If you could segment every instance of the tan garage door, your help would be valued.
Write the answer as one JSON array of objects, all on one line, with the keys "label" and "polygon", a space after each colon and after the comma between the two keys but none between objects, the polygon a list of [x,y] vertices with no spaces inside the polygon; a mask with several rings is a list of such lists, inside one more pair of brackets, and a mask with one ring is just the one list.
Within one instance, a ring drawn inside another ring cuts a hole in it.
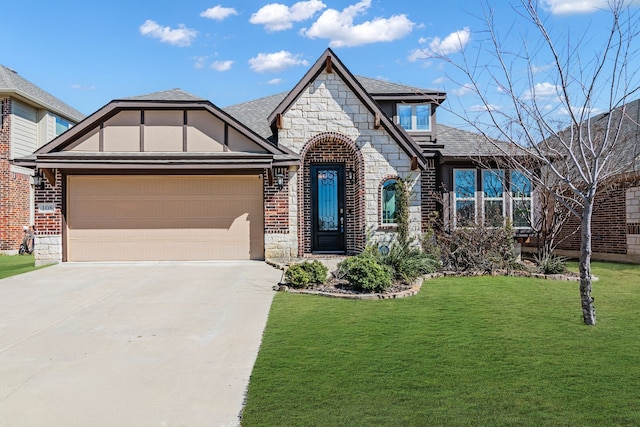
[{"label": "tan garage door", "polygon": [[67,260],[73,261],[224,260],[263,259],[263,209],[262,182],[259,175],[251,176],[67,176]]}]

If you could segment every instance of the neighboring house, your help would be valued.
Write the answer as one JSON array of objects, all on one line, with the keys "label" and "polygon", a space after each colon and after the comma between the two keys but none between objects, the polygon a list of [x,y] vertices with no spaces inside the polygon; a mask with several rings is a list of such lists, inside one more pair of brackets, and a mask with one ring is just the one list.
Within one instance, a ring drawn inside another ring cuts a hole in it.
[{"label": "neighboring house", "polygon": [[[613,126],[617,125],[623,109],[624,113],[620,138],[621,144],[607,163],[609,168],[615,168],[615,177],[600,185],[595,200],[592,221],[592,259],[640,263],[640,100],[635,100],[614,111],[613,115],[614,119]],[[580,252],[580,221],[574,216],[570,216],[568,221],[564,224],[560,236],[557,253],[577,258]],[[595,134],[601,134],[609,114],[601,114],[590,119],[590,125]]]},{"label": "neighboring house", "polygon": [[[331,254],[355,254],[361,252],[369,240],[386,239],[395,233],[395,184],[399,177],[409,183],[412,194],[409,211],[410,231],[415,237],[426,228],[432,212],[441,212],[449,227],[469,220],[492,222],[496,214],[518,217],[518,207],[531,202],[531,194],[518,193],[516,197],[501,183],[513,176],[509,171],[482,171],[471,158],[485,154],[479,135],[436,124],[436,109],[445,99],[445,93],[354,76],[328,48],[291,91],[221,109],[208,101],[176,89],[111,102],[59,137],[20,161],[23,166],[41,170],[47,179],[46,190],[36,192],[36,202],[53,209],[36,213],[36,225],[40,231],[37,262],[117,260],[191,260],[289,258]],[[522,178],[514,173],[512,183],[522,184]]]},{"label": "neighboring house", "polygon": [[23,227],[34,224],[33,181],[33,170],[15,165],[14,159],[28,155],[68,129],[84,117],[81,113],[22,77],[12,69],[0,65],[0,203],[0,253],[13,254],[17,253],[23,237]]}]

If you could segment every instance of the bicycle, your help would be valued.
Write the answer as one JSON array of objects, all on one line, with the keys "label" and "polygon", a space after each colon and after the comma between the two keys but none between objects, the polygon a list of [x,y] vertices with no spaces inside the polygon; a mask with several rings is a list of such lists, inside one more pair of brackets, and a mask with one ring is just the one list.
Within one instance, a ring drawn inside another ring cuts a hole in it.
[{"label": "bicycle", "polygon": [[34,250],[35,240],[34,230],[30,229],[25,226],[23,230],[24,232],[24,236],[22,242],[20,246],[19,253],[21,255],[28,254],[32,254]]}]

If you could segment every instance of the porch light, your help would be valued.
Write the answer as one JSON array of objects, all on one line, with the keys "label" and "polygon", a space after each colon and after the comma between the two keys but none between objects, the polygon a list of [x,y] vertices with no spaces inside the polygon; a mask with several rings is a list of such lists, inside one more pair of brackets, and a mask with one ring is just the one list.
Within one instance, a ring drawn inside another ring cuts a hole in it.
[{"label": "porch light", "polygon": [[41,171],[38,168],[35,173],[33,179],[34,183],[34,187],[39,190],[44,190],[45,185],[44,180],[44,178]]},{"label": "porch light", "polygon": [[354,173],[353,169],[349,168],[347,171],[347,177],[348,181],[353,182],[354,180]]},{"label": "porch light", "polygon": [[277,186],[279,190],[282,190],[284,186],[284,176],[282,173],[278,173],[276,176],[277,180]]}]

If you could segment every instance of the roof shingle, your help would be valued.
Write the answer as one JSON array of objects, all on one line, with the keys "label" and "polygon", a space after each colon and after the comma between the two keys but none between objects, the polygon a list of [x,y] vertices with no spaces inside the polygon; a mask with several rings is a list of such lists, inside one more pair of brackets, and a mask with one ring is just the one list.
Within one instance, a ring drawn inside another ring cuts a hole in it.
[{"label": "roof shingle", "polygon": [[5,66],[0,64],[0,93],[13,93],[28,99],[33,102],[39,104],[53,112],[73,121],[80,122],[85,116],[85,115],[39,87],[22,77],[15,71]]}]

